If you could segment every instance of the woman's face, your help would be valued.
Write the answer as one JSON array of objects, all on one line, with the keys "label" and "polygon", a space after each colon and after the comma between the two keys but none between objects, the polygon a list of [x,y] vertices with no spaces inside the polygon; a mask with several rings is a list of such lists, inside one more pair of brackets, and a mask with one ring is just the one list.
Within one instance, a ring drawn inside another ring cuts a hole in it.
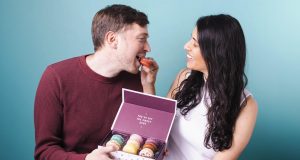
[{"label": "woman's face", "polygon": [[202,56],[202,55],[199,44],[197,40],[198,40],[198,34],[196,26],[193,30],[191,39],[184,45],[184,49],[186,50],[187,54],[187,68],[188,68],[192,70],[196,70],[201,72],[204,73],[205,76],[207,76],[207,72],[208,73],[206,64]]}]

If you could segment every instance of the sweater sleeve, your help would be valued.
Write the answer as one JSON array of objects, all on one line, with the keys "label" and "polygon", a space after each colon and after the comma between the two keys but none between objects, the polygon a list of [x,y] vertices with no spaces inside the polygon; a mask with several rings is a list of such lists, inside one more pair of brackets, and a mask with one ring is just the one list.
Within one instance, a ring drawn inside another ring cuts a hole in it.
[{"label": "sweater sleeve", "polygon": [[64,150],[63,133],[63,104],[61,98],[61,83],[59,78],[53,69],[50,65],[44,72],[37,88],[34,106],[34,113],[35,135],[35,152],[34,154],[35,160],[84,160],[87,154],[80,154],[73,152],[68,152]]}]

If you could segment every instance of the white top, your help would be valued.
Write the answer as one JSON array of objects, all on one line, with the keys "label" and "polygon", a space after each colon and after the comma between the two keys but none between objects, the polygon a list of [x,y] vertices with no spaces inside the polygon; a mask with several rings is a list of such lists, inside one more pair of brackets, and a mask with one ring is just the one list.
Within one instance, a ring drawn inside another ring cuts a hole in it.
[{"label": "white top", "polygon": [[[201,102],[194,108],[188,112],[186,116],[181,115],[179,109],[177,109],[176,115],[170,135],[168,146],[168,153],[166,157],[165,156],[166,160],[208,160],[212,159],[216,153],[213,149],[208,149],[204,146],[204,142],[205,134],[207,127],[207,119],[206,115],[207,111],[207,108],[204,101],[204,98],[202,98]],[[246,97],[253,95],[249,91],[244,90]],[[202,97],[208,98],[210,97],[206,94]],[[245,99],[241,99],[241,104]],[[211,101],[207,101],[208,105]]]}]

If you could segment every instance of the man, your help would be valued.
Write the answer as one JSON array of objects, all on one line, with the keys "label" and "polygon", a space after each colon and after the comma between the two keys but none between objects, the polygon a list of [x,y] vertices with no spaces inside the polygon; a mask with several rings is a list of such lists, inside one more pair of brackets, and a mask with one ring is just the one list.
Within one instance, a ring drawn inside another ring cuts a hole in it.
[{"label": "man", "polygon": [[115,116],[121,103],[121,89],[124,88],[155,94],[154,85],[158,68],[158,66],[154,60],[151,67],[141,66],[139,59],[145,57],[146,53],[150,51],[150,47],[147,40],[148,36],[147,24],[149,23],[146,14],[124,5],[113,5],[105,8],[96,13],[92,23],[92,34],[95,53],[65,60],[48,66],[41,79],[36,93],[34,113],[35,131],[36,146],[35,149],[35,160],[92,160],[111,159],[110,152],[114,151],[114,148],[104,146],[96,149],[101,143],[109,131]]}]

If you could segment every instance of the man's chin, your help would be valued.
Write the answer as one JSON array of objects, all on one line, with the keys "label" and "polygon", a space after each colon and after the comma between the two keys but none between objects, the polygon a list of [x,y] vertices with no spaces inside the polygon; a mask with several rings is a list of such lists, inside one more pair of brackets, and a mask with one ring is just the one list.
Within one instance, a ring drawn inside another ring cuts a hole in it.
[{"label": "man's chin", "polygon": [[136,70],[131,73],[135,74],[138,74],[139,72],[139,70]]},{"label": "man's chin", "polygon": [[139,73],[139,69],[137,68],[134,69],[126,71],[132,74],[138,74]]}]

